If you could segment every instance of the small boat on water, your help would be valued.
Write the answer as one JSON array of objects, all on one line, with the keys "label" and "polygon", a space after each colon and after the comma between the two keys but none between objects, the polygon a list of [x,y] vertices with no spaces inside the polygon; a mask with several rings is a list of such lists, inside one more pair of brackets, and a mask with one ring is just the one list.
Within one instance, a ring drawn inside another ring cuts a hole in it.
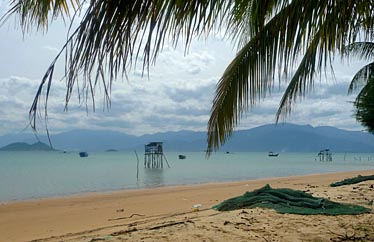
[{"label": "small boat on water", "polygon": [[81,157],[88,157],[88,153],[86,152],[80,152],[79,155]]},{"label": "small boat on water", "polygon": [[270,157],[276,157],[280,154],[279,153],[269,152],[268,155]]},{"label": "small boat on water", "polygon": [[178,155],[179,159],[186,159],[186,156],[184,155]]}]

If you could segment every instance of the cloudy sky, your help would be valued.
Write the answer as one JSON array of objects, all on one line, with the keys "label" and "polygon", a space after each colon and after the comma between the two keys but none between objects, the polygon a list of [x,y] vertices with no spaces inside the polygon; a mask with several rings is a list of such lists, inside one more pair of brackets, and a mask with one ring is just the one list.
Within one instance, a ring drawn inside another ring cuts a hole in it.
[{"label": "cloudy sky", "polygon": [[[195,40],[186,55],[182,45],[175,49],[166,44],[155,65],[151,67],[149,77],[141,77],[141,69],[132,70],[128,80],[118,80],[113,85],[111,110],[106,110],[101,99],[102,93],[99,89],[96,94],[97,100],[95,113],[88,105],[88,113],[85,104],[80,104],[77,95],[73,96],[67,112],[64,112],[65,84],[61,79],[64,67],[63,63],[59,63],[52,86],[53,90],[49,103],[49,120],[48,125],[50,132],[55,133],[80,128],[108,130],[115,130],[136,135],[166,131],[193,130],[205,131],[216,85],[225,68],[235,54],[235,48],[230,42],[218,37],[212,37],[206,40]],[[65,42],[67,29],[62,23],[54,22],[46,34],[34,32],[23,35],[16,22],[12,19],[0,27],[0,100],[0,135],[10,133],[28,132],[28,112],[41,79],[50,63]],[[364,129],[352,118],[353,110],[351,103],[354,99],[354,95],[347,96],[348,84],[353,74],[365,63],[355,60],[342,64],[339,60],[334,64],[335,80],[329,74],[320,81],[316,81],[314,93],[296,105],[291,115],[286,121],[297,124],[310,124],[314,126],[322,126],[327,125],[350,130],[360,130]],[[275,122],[275,115],[284,87],[275,86],[273,93],[244,116],[237,129],[244,129]],[[0,1],[0,16],[4,13],[6,7],[3,1]],[[44,126],[39,126],[40,133],[44,131]]]}]

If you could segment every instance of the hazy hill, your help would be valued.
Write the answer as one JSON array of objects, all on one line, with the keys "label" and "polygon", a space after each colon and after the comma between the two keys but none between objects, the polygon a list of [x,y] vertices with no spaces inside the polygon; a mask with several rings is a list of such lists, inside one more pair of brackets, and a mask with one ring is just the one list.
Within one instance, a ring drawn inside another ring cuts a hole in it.
[{"label": "hazy hill", "polygon": [[223,148],[244,151],[268,151],[303,152],[315,152],[323,149],[328,148],[336,152],[374,152],[374,135],[362,132],[341,130],[333,127],[319,127],[315,128],[309,125],[279,124],[281,125],[264,125],[252,129],[235,132],[232,139]]},{"label": "hazy hill", "polygon": [[[220,148],[220,151],[251,151],[298,152],[317,152],[322,149],[328,148],[335,152],[374,152],[374,135],[367,133],[356,131],[349,131],[326,126],[320,127],[313,127],[309,125],[279,124],[280,125],[268,124],[251,129],[236,131],[224,146]],[[206,132],[183,131],[158,133],[150,135],[136,136],[110,131],[78,130],[75,130],[50,136],[54,148],[61,150],[83,151],[103,151],[111,149],[131,151],[134,150],[142,151],[148,142],[157,141],[164,142],[164,149],[168,151],[202,151],[206,149]],[[18,141],[31,143],[36,140],[31,136],[22,135]],[[15,140],[16,135],[11,136],[0,136],[0,144],[10,137]],[[42,136],[38,138],[43,142],[48,143],[47,138]]]},{"label": "hazy hill", "polygon": [[3,147],[0,148],[0,151],[51,151],[53,150],[50,146],[45,144],[46,143],[39,142],[33,143],[35,144],[30,144],[22,142],[15,142],[17,143],[12,143]]}]

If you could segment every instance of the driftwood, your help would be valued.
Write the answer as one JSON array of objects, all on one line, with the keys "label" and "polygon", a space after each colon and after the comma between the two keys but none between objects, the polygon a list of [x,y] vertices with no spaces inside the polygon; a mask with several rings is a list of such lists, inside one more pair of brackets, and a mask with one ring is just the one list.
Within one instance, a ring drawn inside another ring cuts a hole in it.
[{"label": "driftwood", "polygon": [[89,241],[91,242],[99,241],[103,241],[106,239],[102,238],[94,238]]},{"label": "driftwood", "polygon": [[121,217],[112,219],[108,219],[108,221],[113,221],[125,219],[131,218],[135,216],[146,216],[142,214],[133,214],[127,217]]},{"label": "driftwood", "polygon": [[237,222],[239,223],[236,222],[224,221],[223,225],[226,225],[231,224],[236,226],[243,225],[248,225],[246,223],[242,222]]},{"label": "driftwood", "polygon": [[104,238],[94,238],[90,240],[90,242],[103,241],[107,240]]},{"label": "driftwood", "polygon": [[172,222],[156,226],[149,228],[149,230],[154,230],[166,227],[174,226],[176,225],[190,223],[195,223],[191,220],[188,220],[184,221]]},{"label": "driftwood", "polygon": [[137,229],[138,228],[135,227],[131,228],[127,230],[122,230],[115,232],[114,232],[111,234],[109,235],[113,236],[117,236],[133,232],[137,231]]}]

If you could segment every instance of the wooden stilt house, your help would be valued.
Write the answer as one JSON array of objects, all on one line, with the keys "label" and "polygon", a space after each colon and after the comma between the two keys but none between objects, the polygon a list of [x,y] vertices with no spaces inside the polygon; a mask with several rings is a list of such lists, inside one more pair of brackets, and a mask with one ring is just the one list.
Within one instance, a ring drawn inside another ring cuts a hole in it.
[{"label": "wooden stilt house", "polygon": [[163,168],[163,156],[164,158],[163,149],[163,143],[161,142],[152,142],[144,146],[146,147],[145,148],[144,165],[147,168]]},{"label": "wooden stilt house", "polygon": [[325,150],[321,150],[318,154],[320,161],[332,161],[332,154],[329,149],[323,149]]}]

